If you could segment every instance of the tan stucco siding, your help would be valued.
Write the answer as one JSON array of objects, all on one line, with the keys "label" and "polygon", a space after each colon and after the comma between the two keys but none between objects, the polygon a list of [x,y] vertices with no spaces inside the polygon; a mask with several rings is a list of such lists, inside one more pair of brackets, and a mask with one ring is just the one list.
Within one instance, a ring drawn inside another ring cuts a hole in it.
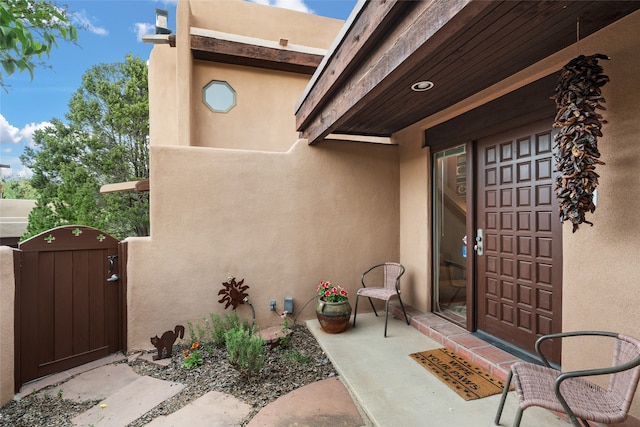
[{"label": "tan stucco siding", "polygon": [[403,299],[416,308],[425,312],[431,311],[431,269],[430,250],[431,244],[430,207],[430,167],[428,149],[422,149],[423,138],[420,132],[404,132],[394,137],[394,141],[400,145],[400,185],[399,190],[401,203],[400,226],[401,237],[400,242],[401,261],[407,270],[406,277],[403,282]]},{"label": "tan stucco siding", "polygon": [[[353,295],[358,287],[361,273],[372,264],[399,259],[399,173],[397,147],[393,146],[335,142],[312,148],[302,139],[287,153],[273,153],[193,147],[187,148],[159,146],[152,147],[152,180],[154,184],[151,210],[152,238],[130,239],[128,267],[129,289],[129,348],[150,348],[149,337],[189,320],[198,320],[210,313],[225,313],[217,295],[228,276],[244,278],[261,327],[277,324],[282,320],[267,309],[269,300],[274,298],[281,311],[285,295],[294,297],[296,316],[314,295],[317,282],[322,279],[341,283]],[[314,305],[310,303],[300,315],[299,320],[315,317]],[[239,314],[245,317],[251,316],[248,307],[241,307]],[[173,165],[170,169],[159,167],[169,163]]]},{"label": "tan stucco siding", "polygon": [[343,21],[290,10],[262,5],[241,0],[189,0],[191,12],[190,23],[191,27],[214,29],[221,32],[240,35],[274,41],[278,41],[282,38],[287,39],[289,43],[306,46],[310,46],[328,49],[342,26]]},{"label": "tan stucco siding", "polygon": [[0,343],[3,343],[0,347],[0,405],[3,405],[11,400],[14,394],[14,363],[15,359],[14,354],[14,329],[15,281],[13,263],[13,250],[9,247],[0,245]]},{"label": "tan stucco siding", "polygon": [[[193,90],[192,99],[194,100],[193,121],[194,126],[192,144],[196,146],[272,151],[287,151],[298,136],[295,126],[295,102],[306,86],[310,76],[233,65],[196,61],[194,65]],[[229,111],[225,113],[211,111],[202,100],[202,90],[211,80],[226,81],[236,93],[236,105]]]},{"label": "tan stucco siding", "polygon": [[[148,69],[148,79],[150,88],[149,95],[149,115],[150,127],[149,131],[150,145],[187,145],[190,141],[178,139],[178,117],[181,111],[177,106],[176,73],[176,49],[166,45],[160,45],[153,48],[151,52]],[[153,82],[163,82],[160,84],[153,84]]]}]

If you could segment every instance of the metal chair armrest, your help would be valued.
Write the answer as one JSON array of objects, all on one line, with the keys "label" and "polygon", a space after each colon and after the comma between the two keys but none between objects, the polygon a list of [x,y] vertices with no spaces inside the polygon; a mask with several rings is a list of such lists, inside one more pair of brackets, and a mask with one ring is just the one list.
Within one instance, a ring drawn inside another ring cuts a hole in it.
[{"label": "metal chair armrest", "polygon": [[550,364],[545,356],[542,351],[541,346],[542,342],[550,339],[559,338],[573,337],[580,336],[593,336],[618,337],[618,334],[616,333],[605,331],[574,331],[570,332],[565,332],[545,335],[541,337],[536,341],[535,345],[535,349],[541,360],[546,367],[551,368]]},{"label": "metal chair armrest", "polygon": [[567,379],[571,378],[604,375],[620,372],[633,368],[640,365],[640,355],[634,359],[628,362],[621,364],[603,368],[597,368],[582,370],[564,372],[557,377],[555,382],[556,382],[558,390],[561,383]]},{"label": "metal chair armrest", "polygon": [[382,264],[378,264],[373,266],[364,272],[361,276],[361,282],[362,286],[366,288],[367,287],[365,283],[365,277],[368,273],[377,268],[385,265],[383,262]]}]

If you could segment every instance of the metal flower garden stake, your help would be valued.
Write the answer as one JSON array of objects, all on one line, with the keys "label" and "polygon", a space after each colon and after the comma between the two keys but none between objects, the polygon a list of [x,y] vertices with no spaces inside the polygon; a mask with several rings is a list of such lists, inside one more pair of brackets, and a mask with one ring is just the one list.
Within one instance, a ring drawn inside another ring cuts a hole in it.
[{"label": "metal flower garden stake", "polygon": [[602,105],[605,101],[600,89],[610,80],[598,63],[600,59],[609,60],[607,56],[599,54],[588,56],[581,55],[570,61],[562,70],[554,98],[558,110],[553,127],[560,128],[555,140],[557,150],[554,154],[556,169],[559,173],[554,189],[559,201],[560,221],[572,221],[574,233],[581,223],[594,224],[584,218],[587,212],[593,213],[596,207],[593,199],[599,176],[595,170],[598,164],[603,165],[597,145],[597,138],[602,136],[601,127],[606,122],[596,110],[606,110]]}]

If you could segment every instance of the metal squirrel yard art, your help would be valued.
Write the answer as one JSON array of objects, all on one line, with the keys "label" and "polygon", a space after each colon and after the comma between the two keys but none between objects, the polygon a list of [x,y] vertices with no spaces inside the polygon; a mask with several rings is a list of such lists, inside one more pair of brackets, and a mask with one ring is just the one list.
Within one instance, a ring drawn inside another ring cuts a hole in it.
[{"label": "metal squirrel yard art", "polygon": [[596,165],[603,165],[597,145],[597,138],[602,136],[601,128],[606,122],[596,110],[606,110],[602,105],[605,101],[600,89],[609,81],[609,77],[603,74],[603,69],[598,63],[599,59],[608,60],[607,55],[596,54],[589,56],[580,55],[563,67],[553,98],[558,109],[553,128],[561,128],[555,139],[557,150],[554,155],[556,169],[559,173],[556,179],[554,190],[559,201],[560,221],[570,220],[573,225],[573,232],[577,231],[580,223],[594,224],[584,218],[587,212],[593,213],[596,207],[593,199],[599,176],[595,171]]}]

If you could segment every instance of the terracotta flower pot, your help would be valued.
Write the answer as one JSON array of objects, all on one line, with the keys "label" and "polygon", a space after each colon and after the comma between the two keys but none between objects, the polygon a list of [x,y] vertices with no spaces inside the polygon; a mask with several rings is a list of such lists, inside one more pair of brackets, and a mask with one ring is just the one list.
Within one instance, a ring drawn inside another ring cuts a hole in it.
[{"label": "terracotta flower pot", "polygon": [[316,312],[318,320],[323,330],[328,333],[338,333],[342,332],[347,328],[352,310],[348,300],[340,302],[327,302],[319,298],[316,308]]}]

